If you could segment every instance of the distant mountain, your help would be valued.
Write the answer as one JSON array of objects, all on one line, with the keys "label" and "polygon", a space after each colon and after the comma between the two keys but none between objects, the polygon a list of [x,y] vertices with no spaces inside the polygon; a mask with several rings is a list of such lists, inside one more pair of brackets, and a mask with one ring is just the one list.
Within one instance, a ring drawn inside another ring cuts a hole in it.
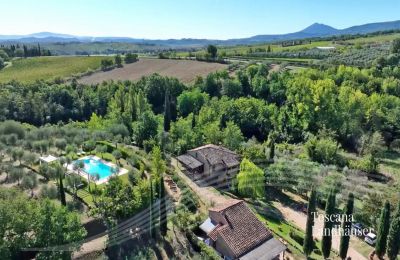
[{"label": "distant mountain", "polygon": [[306,28],[299,32],[302,33],[303,33],[311,35],[330,35],[338,33],[341,30],[339,30],[327,25],[318,23],[315,23]]},{"label": "distant mountain", "polygon": [[235,41],[242,44],[255,43],[268,42],[300,39],[316,37],[322,37],[343,35],[356,34],[363,34],[375,32],[379,31],[396,30],[400,30],[400,20],[396,21],[376,23],[371,23],[357,26],[353,26],[348,28],[342,29],[337,29],[333,27],[323,24],[315,23],[304,29],[298,32],[285,34],[273,35],[257,35],[252,37],[240,39],[233,39],[227,41]]},{"label": "distant mountain", "polygon": [[39,38],[76,38],[76,36],[66,34],[62,34],[49,32],[38,32],[40,33],[35,33],[27,35],[28,37]]},{"label": "distant mountain", "polygon": [[340,29],[341,34],[361,34],[370,33],[378,31],[393,30],[400,29],[400,20],[396,20],[398,21],[385,22],[375,23],[371,23],[362,25],[354,26],[341,30]]},{"label": "distant mountain", "polygon": [[62,43],[71,42],[103,42],[105,43],[118,42],[155,45],[187,47],[198,47],[210,44],[230,45],[243,44],[252,44],[256,43],[280,41],[300,39],[316,37],[323,37],[339,35],[354,34],[361,34],[370,33],[378,31],[395,30],[400,30],[400,20],[396,21],[373,23],[355,26],[343,29],[337,29],[327,25],[318,23],[315,23],[300,31],[286,34],[266,35],[258,35],[246,38],[223,40],[201,39],[193,39],[189,38],[177,39],[158,40],[123,37],[102,37],[80,36],[47,32],[42,32],[25,35],[0,35],[0,42],[6,42],[38,43],[53,43],[58,42]]}]

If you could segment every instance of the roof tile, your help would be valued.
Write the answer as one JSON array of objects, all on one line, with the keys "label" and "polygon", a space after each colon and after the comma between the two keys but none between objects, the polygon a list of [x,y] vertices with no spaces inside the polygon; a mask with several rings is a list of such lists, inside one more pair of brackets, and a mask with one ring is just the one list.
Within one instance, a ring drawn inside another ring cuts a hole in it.
[{"label": "roof tile", "polygon": [[255,248],[269,239],[272,238],[272,234],[257,218],[246,205],[243,201],[233,200],[209,210],[218,212],[224,216],[228,224],[215,228],[212,234],[214,238],[217,232],[217,240],[220,239],[224,240],[227,245],[233,252],[235,257],[239,257]]}]

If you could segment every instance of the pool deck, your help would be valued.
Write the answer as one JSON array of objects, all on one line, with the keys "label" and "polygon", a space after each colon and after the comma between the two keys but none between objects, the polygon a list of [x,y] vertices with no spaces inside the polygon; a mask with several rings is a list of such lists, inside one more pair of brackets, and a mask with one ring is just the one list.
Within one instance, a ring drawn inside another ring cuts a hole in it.
[{"label": "pool deck", "polygon": [[[97,185],[102,184],[108,182],[109,178],[112,176],[120,176],[125,174],[128,173],[128,170],[124,168],[121,168],[116,165],[116,164],[109,162],[106,161],[98,157],[93,155],[88,155],[90,156],[85,156],[78,159],[74,161],[81,160],[89,158],[100,161],[106,165],[110,167],[116,168],[118,167],[119,169],[118,173],[110,175],[110,176],[103,178],[95,182],[97,184]],[[79,175],[84,178],[87,179],[87,173],[82,169],[74,170],[73,166],[73,162],[72,164],[68,164],[67,167],[68,171]],[[91,182],[94,182],[94,181],[91,180]]]}]

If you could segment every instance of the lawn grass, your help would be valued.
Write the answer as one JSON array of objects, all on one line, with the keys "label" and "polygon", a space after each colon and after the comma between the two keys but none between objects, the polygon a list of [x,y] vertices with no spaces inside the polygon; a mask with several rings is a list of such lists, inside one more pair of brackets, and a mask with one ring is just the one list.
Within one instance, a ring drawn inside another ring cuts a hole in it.
[{"label": "lawn grass", "polygon": [[77,192],[77,196],[83,200],[88,206],[92,207],[94,206],[93,197],[87,190],[86,188],[84,189],[79,189]]},{"label": "lawn grass", "polygon": [[[260,214],[256,214],[257,217],[261,222],[266,223],[267,227],[273,232],[275,236],[277,236],[281,238],[288,243],[287,245],[289,249],[293,255],[299,258],[304,258],[303,249],[302,251],[303,245],[301,245],[290,236],[290,232],[293,231],[299,234],[303,237],[305,236],[305,233],[296,227],[284,220],[280,221],[272,218],[268,219]],[[313,252],[310,259],[324,259],[322,255],[319,255]],[[318,250],[320,250],[320,243],[316,243]]]},{"label": "lawn grass", "polygon": [[81,56],[55,56],[53,57],[36,57],[23,59],[21,58],[12,60],[12,65],[0,70],[0,83],[6,83],[15,80],[25,83],[33,82],[37,80],[52,80],[56,78],[63,78],[70,77],[76,74],[87,72],[89,70],[95,70],[99,68],[101,61],[104,57],[100,56],[87,57]]},{"label": "lawn grass", "polygon": [[384,152],[383,152],[381,157],[380,160],[380,164],[379,168],[380,172],[386,175],[390,175],[393,178],[400,180],[400,153],[395,151],[386,151]]},{"label": "lawn grass", "polygon": [[128,174],[124,174],[120,176],[119,175],[119,179],[125,184],[130,184],[129,178],[129,174],[127,173]]},{"label": "lawn grass", "polygon": [[375,248],[367,244],[364,240],[360,238],[352,237],[350,242],[352,247],[358,251],[356,252],[358,252],[364,256],[364,257],[368,258],[368,257],[372,250]]},{"label": "lawn grass", "polygon": [[[275,237],[280,238],[287,242],[287,245],[291,253],[297,258],[294,259],[300,259],[304,258],[303,249],[303,245],[298,242],[291,236],[291,232],[293,232],[304,238],[306,234],[302,230],[291,223],[285,220],[278,209],[271,202],[263,200],[257,200],[257,202],[250,203],[248,204],[253,210],[255,212],[258,219],[267,226],[268,229],[271,230]],[[318,255],[313,252],[310,259],[323,259],[322,255]],[[319,243],[315,243],[319,251],[320,247]]]}]

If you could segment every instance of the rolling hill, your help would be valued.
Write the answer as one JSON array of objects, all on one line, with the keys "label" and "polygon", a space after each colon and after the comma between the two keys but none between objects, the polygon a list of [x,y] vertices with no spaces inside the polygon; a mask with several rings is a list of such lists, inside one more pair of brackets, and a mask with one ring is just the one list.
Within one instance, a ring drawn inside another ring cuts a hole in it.
[{"label": "rolling hill", "polygon": [[164,46],[187,47],[198,47],[210,44],[227,45],[248,44],[299,39],[318,37],[323,37],[339,35],[356,34],[365,34],[379,31],[396,30],[400,30],[400,20],[395,21],[364,24],[341,29],[337,29],[328,25],[319,23],[315,23],[300,31],[286,34],[262,35],[258,35],[246,38],[241,38],[224,40],[202,39],[193,39],[189,38],[160,40],[152,39],[146,39],[123,37],[102,37],[78,36],[47,32],[43,32],[26,35],[0,35],[0,42],[45,43],[66,43],[68,42],[83,43],[97,42],[102,43],[122,43],[147,44]]}]

